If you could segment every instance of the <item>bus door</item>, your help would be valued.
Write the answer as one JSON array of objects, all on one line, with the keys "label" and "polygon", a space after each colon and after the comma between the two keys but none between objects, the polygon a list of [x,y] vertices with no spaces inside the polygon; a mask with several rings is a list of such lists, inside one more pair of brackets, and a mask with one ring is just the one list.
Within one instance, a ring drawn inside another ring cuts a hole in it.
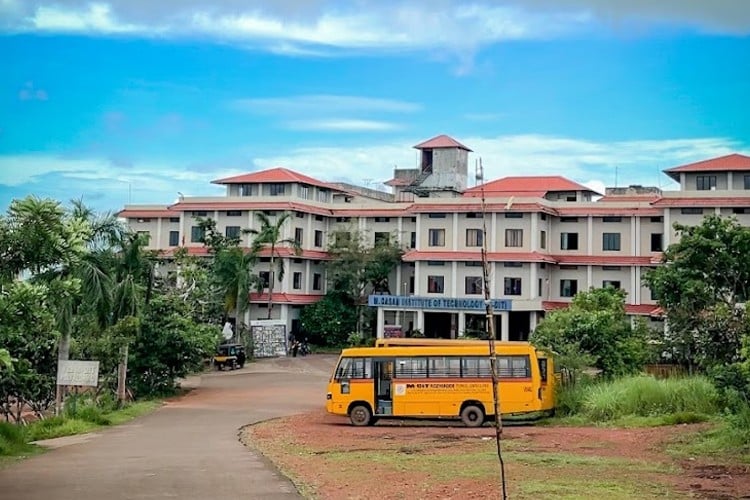
[{"label": "bus door", "polygon": [[375,382],[375,400],[376,402],[375,415],[393,415],[392,382],[394,371],[394,359],[376,359],[374,362],[375,372],[374,370]]},{"label": "bus door", "polygon": [[546,357],[540,356],[538,358],[538,363],[540,375],[540,388],[538,392],[538,397],[540,401],[540,410],[551,410],[554,406],[554,373],[551,373],[552,367],[552,361]]}]

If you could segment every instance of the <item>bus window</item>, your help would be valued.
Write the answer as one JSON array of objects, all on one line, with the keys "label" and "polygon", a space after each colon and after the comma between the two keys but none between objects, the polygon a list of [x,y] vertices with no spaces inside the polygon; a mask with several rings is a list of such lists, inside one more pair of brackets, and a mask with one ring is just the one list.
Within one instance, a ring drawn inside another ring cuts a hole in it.
[{"label": "bus window", "polygon": [[430,357],[429,359],[428,376],[437,378],[444,377],[461,377],[460,358],[453,356],[455,357]]},{"label": "bus window", "polygon": [[396,378],[427,378],[427,358],[423,357],[414,357],[412,358],[396,358]]},{"label": "bus window", "polygon": [[463,357],[461,361],[461,376],[467,378],[476,378],[491,377],[491,372],[490,361],[488,357]]},{"label": "bus window", "polygon": [[339,365],[336,370],[335,380],[348,379],[367,379],[372,378],[372,368],[371,358],[341,358]]},{"label": "bus window", "polygon": [[548,373],[547,359],[545,358],[538,358],[538,362],[540,374],[541,382],[546,384],[547,380],[547,371]]}]

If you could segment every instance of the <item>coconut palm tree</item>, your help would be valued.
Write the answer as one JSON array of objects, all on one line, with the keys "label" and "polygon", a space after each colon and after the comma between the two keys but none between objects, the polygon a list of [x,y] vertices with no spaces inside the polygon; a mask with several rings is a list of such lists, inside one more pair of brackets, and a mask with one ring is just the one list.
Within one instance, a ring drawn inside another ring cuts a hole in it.
[{"label": "coconut palm tree", "polygon": [[254,288],[262,292],[262,284],[256,275],[251,272],[257,260],[257,256],[253,251],[248,252],[236,246],[221,249],[215,254],[213,272],[217,283],[224,292],[224,322],[232,311],[236,311],[238,326],[242,314],[247,308],[249,291]]},{"label": "coconut palm tree", "polygon": [[[283,234],[282,230],[284,225],[291,216],[290,212],[286,212],[279,216],[273,221],[263,212],[256,212],[257,219],[260,223],[260,229],[254,229],[248,230],[248,233],[254,235],[252,246],[252,253],[257,255],[266,248],[270,250],[270,256],[269,277],[268,284],[269,288],[268,299],[268,314],[267,318],[271,320],[273,304],[274,276],[275,274],[281,283],[284,275],[284,261],[278,253],[279,247],[291,247],[295,255],[301,254],[301,248],[299,242],[292,238],[282,238]],[[274,273],[275,265],[279,272]]]}]

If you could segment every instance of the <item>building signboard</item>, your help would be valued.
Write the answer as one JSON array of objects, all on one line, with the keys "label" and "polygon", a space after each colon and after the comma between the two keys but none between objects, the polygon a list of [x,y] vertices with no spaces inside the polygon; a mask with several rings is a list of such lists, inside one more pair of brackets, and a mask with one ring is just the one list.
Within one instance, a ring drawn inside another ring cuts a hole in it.
[{"label": "building signboard", "polygon": [[[483,311],[486,309],[485,300],[478,298],[454,298],[432,297],[405,296],[389,295],[370,295],[368,298],[368,305],[372,307],[387,307],[399,309],[447,310],[476,311]],[[512,301],[505,299],[491,299],[492,306],[494,311],[510,311],[512,308]]]},{"label": "building signboard", "polygon": [[98,379],[99,361],[88,361],[58,360],[57,385],[70,386],[90,386],[94,387],[98,386]]}]

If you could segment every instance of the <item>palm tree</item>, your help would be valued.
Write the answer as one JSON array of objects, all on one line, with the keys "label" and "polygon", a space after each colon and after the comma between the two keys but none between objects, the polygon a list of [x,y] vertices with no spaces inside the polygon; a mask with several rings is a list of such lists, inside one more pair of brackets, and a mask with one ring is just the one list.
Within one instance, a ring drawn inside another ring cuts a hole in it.
[{"label": "palm tree", "polygon": [[253,252],[247,252],[236,246],[220,249],[214,256],[214,276],[220,287],[224,292],[224,322],[232,311],[236,311],[237,327],[239,327],[239,323],[242,313],[247,309],[249,292],[253,288],[262,288],[257,276],[252,274],[252,269],[257,261],[257,255]]},{"label": "palm tree", "polygon": [[247,232],[255,236],[252,245],[252,253],[258,255],[265,247],[270,249],[269,283],[268,304],[268,314],[267,318],[271,320],[273,304],[274,274],[274,266],[277,262],[278,272],[278,279],[280,283],[284,275],[284,261],[278,253],[278,247],[291,247],[296,255],[301,254],[301,248],[299,242],[292,238],[282,238],[282,229],[284,224],[292,216],[288,211],[276,218],[274,223],[264,212],[257,212],[256,215],[261,227],[258,230],[252,229]]}]

